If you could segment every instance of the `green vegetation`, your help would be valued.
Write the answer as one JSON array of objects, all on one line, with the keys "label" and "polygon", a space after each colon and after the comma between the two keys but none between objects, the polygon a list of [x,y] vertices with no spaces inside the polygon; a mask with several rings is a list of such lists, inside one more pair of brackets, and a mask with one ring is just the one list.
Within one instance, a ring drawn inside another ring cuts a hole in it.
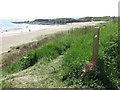
[{"label": "green vegetation", "polygon": [[114,17],[107,16],[103,17],[85,17],[84,19],[90,20],[93,19],[95,21],[112,21],[110,20],[116,21],[117,19],[117,17]]},{"label": "green vegetation", "polygon": [[[25,69],[31,67],[29,66],[33,66],[33,71],[35,75],[39,75],[39,67],[43,65],[47,67],[49,66],[48,63],[54,62],[54,59],[61,55],[64,57],[60,59],[60,63],[56,65],[55,64],[55,69],[53,66],[54,71],[55,71],[50,78],[54,81],[57,77],[58,82],[60,82],[65,83],[66,87],[79,88],[101,88],[112,89],[110,88],[119,89],[120,87],[120,78],[119,80],[120,72],[119,70],[120,66],[119,54],[119,50],[118,43],[119,43],[117,34],[118,28],[116,23],[108,23],[103,26],[99,26],[101,27],[100,31],[99,48],[99,58],[96,66],[96,70],[94,71],[88,72],[87,75],[83,81],[81,78],[82,70],[83,64],[84,64],[88,61],[90,61],[92,55],[93,37],[93,31],[94,27],[87,27],[79,29],[68,31],[68,33],[42,46],[28,52],[24,55],[18,60],[14,62],[3,70],[3,75],[11,74]],[[32,83],[31,85],[38,87],[41,85],[41,81]],[[4,86],[9,84],[11,82],[4,82],[3,84]],[[48,79],[44,81],[43,80],[44,84],[49,81],[50,83],[49,79]]]},{"label": "green vegetation", "polygon": [[[69,80],[70,85],[73,85],[75,82],[81,86],[82,87],[91,88],[116,88],[117,86],[115,87],[115,84],[119,84],[118,83],[120,79],[118,79],[119,74],[120,74],[118,70],[119,68],[120,61],[118,59],[118,47],[117,30],[117,24],[113,24],[113,23],[108,25],[104,28],[101,28],[100,33],[99,54],[98,67],[95,67],[98,69],[94,72],[90,72],[86,77],[85,82],[84,80],[81,85],[81,82],[78,80],[81,80],[80,74],[81,76],[82,72],[81,70],[83,65],[81,64],[85,64],[85,62],[90,60],[92,55],[92,37],[91,33],[88,33],[85,35],[80,36],[76,41],[76,43],[74,43],[73,47],[69,49],[69,50],[65,55],[64,59],[63,60],[63,65],[64,69],[63,74],[63,81],[67,80],[68,82]],[[78,41],[80,42],[77,42]]]},{"label": "green vegetation", "polygon": [[57,39],[52,42],[50,42],[47,44],[34,50],[32,50],[28,52],[22,57],[18,60],[14,62],[9,66],[5,68],[4,67],[3,74],[8,73],[12,73],[17,72],[21,70],[25,69],[33,65],[37,62],[44,58],[46,58],[47,61],[48,59],[48,61],[53,59],[54,58],[55,58],[60,55],[61,55],[69,48],[71,47],[68,45],[67,46],[67,42],[66,42],[60,38],[59,40]]}]

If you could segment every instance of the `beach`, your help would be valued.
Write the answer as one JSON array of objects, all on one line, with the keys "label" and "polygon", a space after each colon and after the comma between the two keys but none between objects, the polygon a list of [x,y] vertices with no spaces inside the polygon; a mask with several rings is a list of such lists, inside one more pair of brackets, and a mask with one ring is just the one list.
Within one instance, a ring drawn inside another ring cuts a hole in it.
[{"label": "beach", "polygon": [[80,28],[86,26],[93,26],[100,23],[106,23],[103,21],[94,21],[92,22],[87,22],[73,23],[69,23],[65,25],[59,25],[53,26],[43,29],[39,29],[38,27],[34,29],[35,28],[29,28],[31,29],[26,28],[24,31],[13,32],[15,31],[10,32],[0,33],[0,47],[1,45],[0,50],[0,54],[5,52],[9,52],[7,51],[11,49],[9,48],[12,47],[24,44],[35,41],[37,39],[35,38],[39,36],[53,34],[59,32],[69,30],[73,28]]}]

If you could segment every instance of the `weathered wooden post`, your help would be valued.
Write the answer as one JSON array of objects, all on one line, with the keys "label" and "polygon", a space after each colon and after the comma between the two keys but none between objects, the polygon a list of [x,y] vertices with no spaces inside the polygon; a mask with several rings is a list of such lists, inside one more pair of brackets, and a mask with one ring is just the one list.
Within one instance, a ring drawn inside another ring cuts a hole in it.
[{"label": "weathered wooden post", "polygon": [[95,27],[93,41],[93,49],[92,60],[93,64],[95,64],[98,58],[98,54],[99,42],[99,32],[100,28],[99,27]]},{"label": "weathered wooden post", "polygon": [[82,72],[83,70],[82,76],[81,74],[83,81],[85,77],[87,72],[92,71],[96,70],[95,69],[96,63],[98,59],[98,53],[99,39],[99,32],[100,28],[99,27],[95,27],[94,31],[93,40],[93,49],[92,53],[93,51],[92,55],[93,54],[91,59],[90,62],[85,64],[83,69]]}]

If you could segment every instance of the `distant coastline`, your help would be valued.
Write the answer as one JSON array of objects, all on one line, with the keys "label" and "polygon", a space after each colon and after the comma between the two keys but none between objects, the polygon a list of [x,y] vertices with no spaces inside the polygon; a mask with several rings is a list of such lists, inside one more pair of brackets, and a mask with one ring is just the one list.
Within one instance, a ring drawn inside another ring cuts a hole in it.
[{"label": "distant coastline", "polygon": [[109,21],[114,19],[116,17],[105,16],[103,17],[90,17],[76,18],[77,19],[73,18],[55,18],[49,19],[51,18],[43,19],[32,19],[32,20],[30,19],[26,20],[28,19],[23,19],[19,20],[21,19],[15,19],[17,20],[13,19],[9,20],[10,19],[2,20],[2,22],[0,24],[1,24],[0,31],[2,33],[8,32],[7,33],[10,31],[11,33],[14,32],[28,32],[29,30],[32,31],[30,30],[35,30],[39,29],[40,30],[48,28],[50,29],[51,28],[56,27],[60,25],[66,25],[70,23],[78,23],[85,22],[100,21]]},{"label": "distant coastline", "polygon": [[111,17],[112,16],[105,16],[103,17],[85,17],[76,19],[74,18],[62,18],[48,19],[36,19],[32,21],[27,21],[17,22],[13,22],[11,23],[18,24],[31,24],[44,25],[64,25],[68,23],[72,23],[81,22],[85,22],[98,21],[109,21],[114,18],[115,18],[115,16]]},{"label": "distant coastline", "polygon": [[44,25],[57,25],[55,24],[63,25],[68,23],[81,22],[90,22],[91,20],[92,19],[79,18],[81,19],[67,18],[57,18],[55,19],[36,19],[32,21],[28,21],[18,22],[13,22],[11,23],[18,24],[31,24]]}]

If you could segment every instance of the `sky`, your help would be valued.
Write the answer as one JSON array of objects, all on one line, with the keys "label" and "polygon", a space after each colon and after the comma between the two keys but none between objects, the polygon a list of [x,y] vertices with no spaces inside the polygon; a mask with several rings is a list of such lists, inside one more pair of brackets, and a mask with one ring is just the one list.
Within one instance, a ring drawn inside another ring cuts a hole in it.
[{"label": "sky", "polygon": [[118,16],[118,3],[120,0],[0,0],[0,18],[54,18],[69,17],[67,18],[74,17],[78,17],[95,16]]}]

